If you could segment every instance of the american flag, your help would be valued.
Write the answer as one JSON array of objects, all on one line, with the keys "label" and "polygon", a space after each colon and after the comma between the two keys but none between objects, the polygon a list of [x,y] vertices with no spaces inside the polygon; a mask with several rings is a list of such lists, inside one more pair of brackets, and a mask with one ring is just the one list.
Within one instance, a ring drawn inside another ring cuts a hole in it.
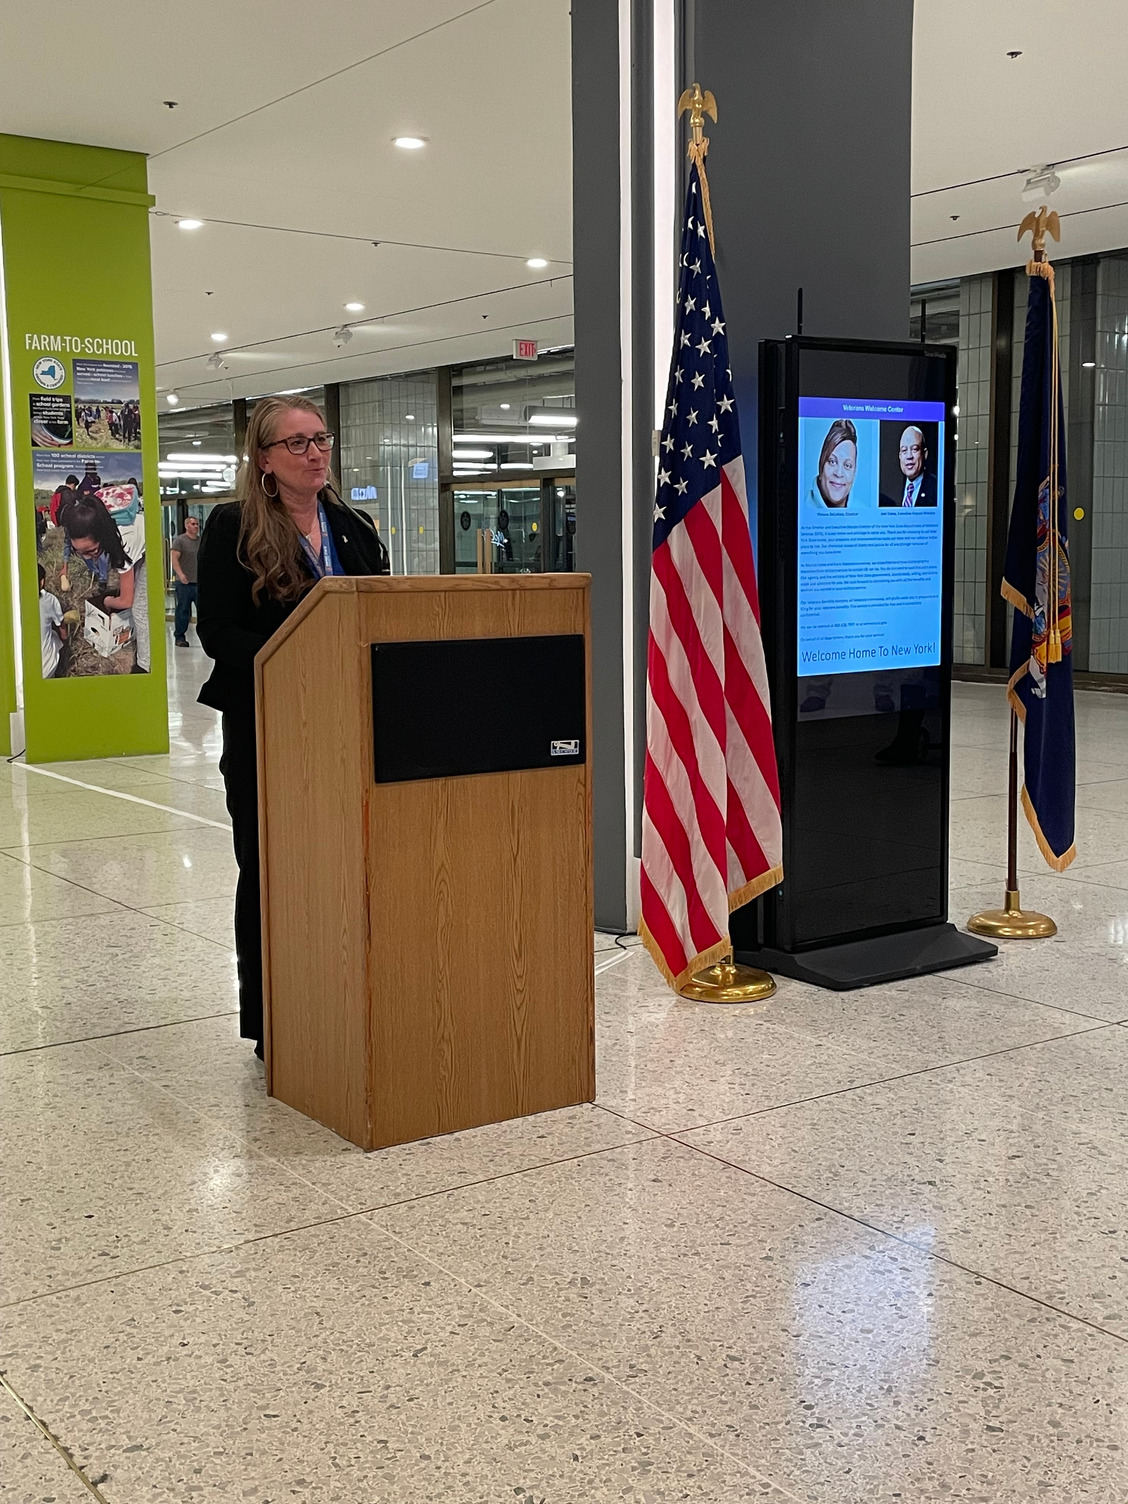
[{"label": "american flag", "polygon": [[696,971],[729,956],[728,913],[782,880],[780,799],[737,415],[717,274],[706,229],[698,167],[691,168],[682,245],[675,336],[659,456],[654,516],[648,657],[647,750],[643,812],[640,934],[670,985],[678,988]]}]

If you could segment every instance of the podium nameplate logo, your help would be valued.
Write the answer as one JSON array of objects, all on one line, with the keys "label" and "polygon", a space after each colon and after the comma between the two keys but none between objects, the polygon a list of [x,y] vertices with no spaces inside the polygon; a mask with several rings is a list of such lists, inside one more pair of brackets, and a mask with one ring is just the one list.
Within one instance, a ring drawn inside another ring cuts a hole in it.
[{"label": "podium nameplate logo", "polygon": [[573,756],[579,755],[579,739],[553,739],[550,746],[550,755],[554,757]]}]

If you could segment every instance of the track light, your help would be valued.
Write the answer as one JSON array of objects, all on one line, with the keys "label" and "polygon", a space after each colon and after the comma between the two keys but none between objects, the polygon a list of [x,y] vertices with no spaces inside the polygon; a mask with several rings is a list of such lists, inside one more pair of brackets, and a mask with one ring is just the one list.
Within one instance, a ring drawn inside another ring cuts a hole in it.
[{"label": "track light", "polygon": [[335,343],[339,346],[347,345],[353,338],[353,331],[347,326],[341,326],[334,331],[333,336]]},{"label": "track light", "polygon": [[1060,187],[1061,181],[1052,164],[1045,164],[1032,168],[1029,172],[1021,192],[1021,197],[1024,202],[1037,202],[1048,197]]},{"label": "track light", "polygon": [[222,355],[217,351],[210,355],[206,362],[207,369],[217,370],[222,369],[224,364]]}]

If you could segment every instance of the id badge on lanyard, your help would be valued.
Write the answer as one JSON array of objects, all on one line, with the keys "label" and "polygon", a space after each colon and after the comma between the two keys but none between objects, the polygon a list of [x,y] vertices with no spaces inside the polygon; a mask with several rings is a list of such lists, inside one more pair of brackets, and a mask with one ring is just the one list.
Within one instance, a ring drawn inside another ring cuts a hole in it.
[{"label": "id badge on lanyard", "polygon": [[319,579],[334,573],[332,544],[325,512],[323,504],[319,503],[318,513],[321,538],[320,555],[315,553],[306,535],[301,535],[302,546],[315,575]]}]

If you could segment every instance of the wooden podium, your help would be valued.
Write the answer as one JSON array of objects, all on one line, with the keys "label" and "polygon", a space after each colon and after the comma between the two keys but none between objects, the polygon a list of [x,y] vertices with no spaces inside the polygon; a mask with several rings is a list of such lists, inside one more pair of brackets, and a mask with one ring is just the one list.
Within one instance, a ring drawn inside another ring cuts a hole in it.
[{"label": "wooden podium", "polygon": [[[591,812],[589,576],[330,577],[320,582],[259,654],[256,665],[267,1092],[367,1150],[594,1099],[594,1006]],[[572,722],[565,726],[565,679],[572,685]],[[537,728],[552,721],[551,749]]]}]

